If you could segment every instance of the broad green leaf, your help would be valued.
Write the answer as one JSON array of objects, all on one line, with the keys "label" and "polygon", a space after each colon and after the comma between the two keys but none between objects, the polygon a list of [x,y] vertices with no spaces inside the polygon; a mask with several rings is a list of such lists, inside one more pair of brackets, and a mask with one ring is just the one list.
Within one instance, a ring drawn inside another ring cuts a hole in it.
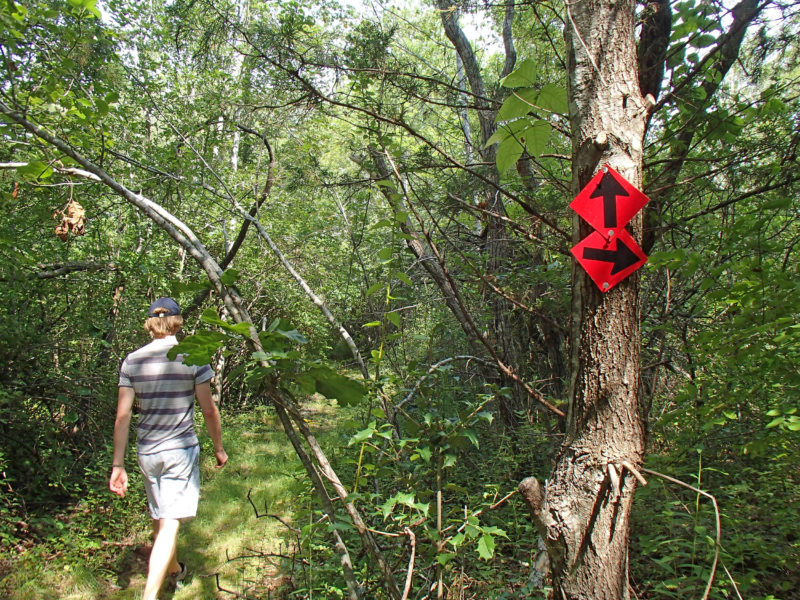
[{"label": "broad green leaf", "polygon": [[507,121],[521,117],[527,114],[535,108],[537,98],[539,97],[539,92],[532,88],[525,88],[511,93],[504,101],[496,116],[496,122]]},{"label": "broad green leaf", "polygon": [[385,313],[385,318],[397,327],[401,327],[400,326],[401,321],[399,313],[392,311],[394,312]]},{"label": "broad green leaf", "polygon": [[376,424],[377,422],[373,419],[365,429],[361,430],[352,436],[351,437],[348,443],[348,447],[349,446],[363,442],[371,438],[375,432]]},{"label": "broad green leaf", "polygon": [[476,447],[474,448],[479,448],[479,441],[477,435],[475,431],[468,429],[463,430],[463,435]]},{"label": "broad green leaf", "polygon": [[231,326],[229,330],[235,333],[246,336],[250,333],[251,324],[246,322],[242,322]]},{"label": "broad green leaf", "polygon": [[478,553],[480,557],[487,560],[492,558],[494,556],[495,544],[494,538],[490,535],[482,535],[479,540],[477,547]]},{"label": "broad green leaf", "polygon": [[496,158],[496,163],[498,171],[501,176],[505,174],[510,168],[514,166],[523,153],[523,148],[519,141],[512,137],[508,137],[498,146]]},{"label": "broad green leaf", "polygon": [[714,45],[717,41],[716,37],[711,34],[705,33],[695,37],[691,41],[691,45],[696,48],[705,48]]},{"label": "broad green leaf", "polygon": [[202,330],[195,334],[184,338],[180,343],[169,350],[166,356],[171,360],[175,360],[178,355],[182,355],[182,360],[185,365],[203,365],[210,364],[213,356],[223,344],[226,338],[224,334],[214,331]]},{"label": "broad green leaf", "polygon": [[488,147],[495,143],[502,142],[510,136],[518,137],[519,132],[523,131],[529,127],[531,123],[528,119],[522,118],[504,123],[498,127],[497,131],[488,139],[484,147]]},{"label": "broad green leaf", "polygon": [[427,463],[429,463],[432,456],[432,452],[429,446],[422,446],[418,447],[416,451],[423,460]]},{"label": "broad green leaf", "polygon": [[458,555],[454,553],[443,553],[437,555],[436,560],[439,565],[444,566]]},{"label": "broad green leaf", "polygon": [[390,247],[384,247],[379,250],[378,254],[378,258],[385,261],[392,258],[393,254],[393,249]]},{"label": "broad green leaf", "polygon": [[178,295],[189,292],[193,293],[211,288],[211,283],[207,280],[203,282],[194,282],[184,283],[177,281],[171,282],[170,287],[171,295]]},{"label": "broad green leaf", "polygon": [[294,380],[295,382],[305,394],[310,395],[314,394],[316,391],[316,380],[311,376],[306,373],[302,373],[294,376]]},{"label": "broad green leaf", "polygon": [[395,271],[391,274],[397,279],[398,279],[407,285],[413,287],[413,283],[411,279],[404,273],[399,271]]},{"label": "broad green leaf", "polygon": [[766,425],[766,428],[773,428],[780,425],[784,423],[786,419],[782,416],[780,416],[775,418]]},{"label": "broad green leaf", "polygon": [[794,203],[794,199],[789,196],[783,196],[785,197],[776,198],[764,203],[761,208],[768,210],[779,209],[783,209],[791,207]]},{"label": "broad green leaf", "polygon": [[385,288],[386,284],[382,282],[377,282],[369,287],[366,293],[366,297],[370,297],[378,291]]},{"label": "broad green leaf", "polygon": [[372,229],[376,229],[384,227],[393,227],[396,225],[395,224],[392,220],[388,219],[382,219],[371,226]]},{"label": "broad green leaf", "polygon": [[534,85],[536,81],[537,66],[533,59],[529,58],[519,63],[513,71],[507,76],[500,80],[500,85],[507,88],[526,87]]},{"label": "broad green leaf", "polygon": [[240,276],[240,272],[236,269],[231,268],[226,270],[220,275],[220,279],[223,284],[227,286],[233,285]]},{"label": "broad green leaf", "polygon": [[201,321],[209,324],[216,325],[225,328],[231,327],[227,323],[219,317],[215,309],[211,308],[207,308],[201,315]]},{"label": "broad green leaf", "polygon": [[17,173],[25,179],[32,181],[47,179],[52,175],[53,171],[51,167],[45,163],[40,161],[31,161],[26,165],[18,168]]},{"label": "broad green leaf", "polygon": [[568,114],[569,110],[568,100],[566,88],[562,86],[554,84],[547,84],[540,91],[536,100],[536,104],[543,109],[558,114]]},{"label": "broad green leaf", "polygon": [[462,531],[451,538],[450,541],[454,548],[458,548],[464,541],[466,536]]},{"label": "broad green leaf", "polygon": [[308,374],[316,380],[316,388],[317,392],[330,399],[337,399],[341,405],[353,405],[361,401],[361,400],[367,392],[362,383],[344,376],[325,366],[320,366],[308,369]]},{"label": "broad green leaf", "polygon": [[539,120],[521,133],[521,140],[525,145],[525,149],[530,156],[537,157],[541,155],[545,150],[550,136],[551,128],[550,124],[543,120]]},{"label": "broad green leaf", "polygon": [[296,343],[300,344],[304,344],[308,343],[308,339],[301,333],[296,329],[276,329],[274,332]]}]

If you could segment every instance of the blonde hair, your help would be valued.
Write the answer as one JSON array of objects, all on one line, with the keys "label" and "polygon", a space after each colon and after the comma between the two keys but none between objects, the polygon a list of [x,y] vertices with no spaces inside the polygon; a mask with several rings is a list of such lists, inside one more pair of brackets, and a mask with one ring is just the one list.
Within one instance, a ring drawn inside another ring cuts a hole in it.
[{"label": "blonde hair", "polygon": [[154,311],[158,316],[148,318],[144,324],[145,331],[149,334],[152,339],[159,339],[176,334],[183,327],[183,319],[181,315],[173,316],[162,316],[169,311],[165,308],[159,308]]}]

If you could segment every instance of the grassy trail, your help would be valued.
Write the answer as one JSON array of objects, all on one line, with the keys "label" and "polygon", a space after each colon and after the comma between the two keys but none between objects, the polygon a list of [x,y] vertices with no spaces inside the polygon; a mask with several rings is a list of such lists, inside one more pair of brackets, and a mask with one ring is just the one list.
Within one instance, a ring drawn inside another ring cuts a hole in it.
[{"label": "grassy trail", "polygon": [[[274,415],[266,409],[258,408],[252,412],[234,417],[223,415],[223,435],[230,462],[222,469],[214,469],[210,443],[201,424],[201,497],[197,517],[182,526],[179,535],[179,559],[187,564],[190,573],[180,589],[163,588],[160,600],[206,600],[236,597],[219,590],[218,586],[241,593],[249,591],[253,597],[267,597],[267,590],[275,589],[280,582],[277,558],[254,557],[260,553],[287,554],[286,540],[293,537],[290,531],[274,517],[257,518],[248,498],[248,491],[260,514],[266,512],[291,525],[293,509],[306,487],[304,473]],[[98,528],[83,527],[80,523],[92,521],[85,506],[74,508],[70,517],[60,517],[62,536],[51,537],[48,543],[35,546],[0,565],[0,597],[12,600],[120,600],[140,598],[144,586],[150,545],[150,524],[140,478],[136,469],[130,469],[130,491],[125,500],[119,500],[101,490],[92,490],[95,500],[87,504],[95,514],[94,523],[101,522]],[[118,522],[116,535],[107,535],[113,515],[125,522]],[[327,407],[319,406],[314,412],[316,418],[324,417]],[[93,487],[103,485],[100,479]]]}]

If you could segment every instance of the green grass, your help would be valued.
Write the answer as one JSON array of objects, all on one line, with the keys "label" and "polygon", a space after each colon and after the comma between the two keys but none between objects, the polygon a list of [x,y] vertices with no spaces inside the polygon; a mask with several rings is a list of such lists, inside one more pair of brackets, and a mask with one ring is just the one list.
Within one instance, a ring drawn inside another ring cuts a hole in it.
[{"label": "green grass", "polygon": [[[264,407],[238,416],[223,415],[223,436],[230,461],[223,470],[214,468],[213,452],[199,415],[198,429],[201,434],[201,496],[197,517],[181,526],[179,534],[179,560],[187,563],[190,575],[179,590],[164,589],[160,598],[176,600],[230,598],[231,594],[220,592],[216,585],[240,592],[250,591],[255,594],[279,586],[279,561],[268,562],[262,553],[286,553],[288,541],[293,537],[285,526],[273,517],[257,518],[247,497],[249,491],[259,513],[268,512],[291,524],[294,504],[307,487],[300,464],[273,413]],[[139,598],[144,585],[150,542],[150,522],[140,478],[132,468],[129,494],[121,501],[106,491],[104,475],[87,482],[87,498],[43,527],[36,544],[23,549],[19,554],[4,549],[0,563],[0,598],[11,600],[119,600]]]}]

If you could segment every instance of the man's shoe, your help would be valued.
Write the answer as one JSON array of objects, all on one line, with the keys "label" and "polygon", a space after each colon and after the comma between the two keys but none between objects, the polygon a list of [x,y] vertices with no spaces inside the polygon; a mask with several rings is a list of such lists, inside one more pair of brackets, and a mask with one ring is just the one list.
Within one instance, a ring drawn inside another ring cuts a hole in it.
[{"label": "man's shoe", "polygon": [[179,561],[180,570],[176,573],[171,573],[170,576],[176,584],[177,583],[181,582],[186,578],[187,572],[187,568],[185,563]]}]

